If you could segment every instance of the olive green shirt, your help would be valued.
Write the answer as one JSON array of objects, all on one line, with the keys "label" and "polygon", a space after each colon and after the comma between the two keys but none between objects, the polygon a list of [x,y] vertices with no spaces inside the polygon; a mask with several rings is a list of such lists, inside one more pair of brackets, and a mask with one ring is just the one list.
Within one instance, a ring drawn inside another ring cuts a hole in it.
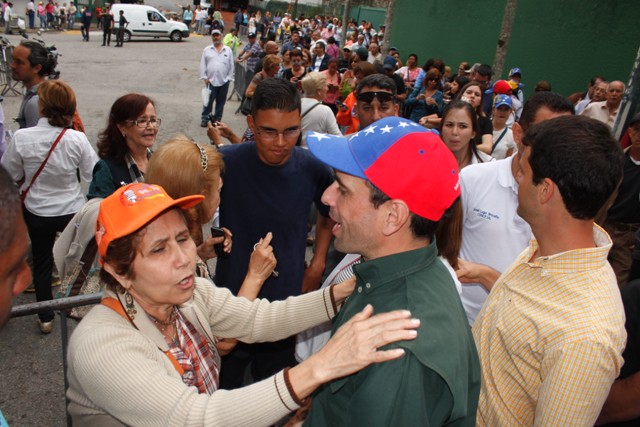
[{"label": "olive green shirt", "polygon": [[456,288],[449,272],[437,257],[437,249],[434,242],[427,247],[364,262],[354,267],[357,286],[345,306],[336,318],[332,334],[344,323],[368,304],[372,304],[376,313],[406,308],[421,321],[416,340],[398,342],[384,348],[404,348],[406,353],[399,359],[370,366],[356,374],[327,383],[314,394],[311,409],[304,426],[474,426],[480,385],[480,368],[474,341]]}]

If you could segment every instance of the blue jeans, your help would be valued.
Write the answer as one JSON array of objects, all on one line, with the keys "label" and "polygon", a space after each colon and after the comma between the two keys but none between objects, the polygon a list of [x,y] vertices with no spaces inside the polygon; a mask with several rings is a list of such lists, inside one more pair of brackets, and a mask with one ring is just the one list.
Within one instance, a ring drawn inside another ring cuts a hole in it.
[{"label": "blue jeans", "polygon": [[205,122],[209,120],[209,115],[212,111],[214,99],[215,101],[215,111],[214,113],[215,121],[220,121],[222,118],[223,111],[227,96],[229,87],[229,82],[227,82],[221,86],[217,87],[213,86],[210,83],[209,88],[211,91],[207,105],[203,109],[201,116],[201,121]]}]

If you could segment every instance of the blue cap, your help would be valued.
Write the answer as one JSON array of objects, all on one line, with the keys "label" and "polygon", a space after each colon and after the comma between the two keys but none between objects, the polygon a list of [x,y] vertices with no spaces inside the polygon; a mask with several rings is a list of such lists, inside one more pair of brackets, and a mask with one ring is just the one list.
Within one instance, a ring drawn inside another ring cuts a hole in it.
[{"label": "blue cap", "polygon": [[513,103],[511,97],[507,95],[499,94],[494,99],[493,105],[495,109],[496,108],[505,105],[511,108],[512,110],[513,106]]},{"label": "blue cap", "polygon": [[509,73],[509,77],[514,76],[512,75],[519,74],[521,77],[522,75],[522,73],[520,69],[521,68],[515,67],[511,69]]},{"label": "blue cap", "polygon": [[406,202],[411,212],[433,221],[438,221],[460,194],[460,189],[457,163],[452,153],[440,138],[436,131],[428,130],[412,121],[397,117],[386,117],[348,137],[312,132],[307,133],[307,143],[310,151],[321,161],[337,170],[369,181],[391,198],[400,199]]}]

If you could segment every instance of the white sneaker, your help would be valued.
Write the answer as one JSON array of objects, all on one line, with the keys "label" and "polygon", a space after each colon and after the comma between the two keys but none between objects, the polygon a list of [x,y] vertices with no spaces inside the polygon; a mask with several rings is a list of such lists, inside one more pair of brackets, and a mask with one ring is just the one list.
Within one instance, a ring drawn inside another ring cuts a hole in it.
[{"label": "white sneaker", "polygon": [[48,334],[52,332],[53,326],[53,321],[43,322],[40,320],[38,320],[38,324],[41,332],[43,334]]}]

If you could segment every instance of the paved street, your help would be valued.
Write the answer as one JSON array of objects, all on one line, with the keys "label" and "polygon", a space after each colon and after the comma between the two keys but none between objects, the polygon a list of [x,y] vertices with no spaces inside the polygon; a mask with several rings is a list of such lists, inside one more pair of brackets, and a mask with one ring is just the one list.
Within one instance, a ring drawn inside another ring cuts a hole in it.
[{"label": "paved street", "polygon": [[[167,40],[134,40],[121,49],[115,49],[113,40],[111,47],[101,47],[103,32],[92,32],[90,43],[82,42],[79,31],[60,33],[44,33],[42,37],[50,44],[55,44],[62,55],[59,60],[60,78],[72,86],[77,96],[79,113],[86,127],[89,139],[95,145],[99,131],[105,126],[110,106],[119,96],[131,92],[141,92],[154,99],[159,117],[163,120],[158,137],[159,144],[176,133],[183,133],[201,142],[207,142],[205,130],[200,128],[201,94],[202,85],[198,79],[198,67],[202,50],[211,40],[207,37],[194,36],[181,43],[173,43]],[[56,319],[53,334],[41,335],[38,329],[35,315],[11,320],[8,325],[0,334],[0,407],[11,427],[28,426],[65,426],[62,364],[59,319]],[[226,104],[223,120],[238,133],[244,130],[246,122],[244,115],[233,115],[239,104],[235,98]],[[18,129],[13,120],[17,115],[21,97],[5,96],[3,103],[6,128]],[[17,305],[35,301],[34,294],[24,294],[17,299]],[[22,39],[18,36],[9,36],[15,45]]]}]

